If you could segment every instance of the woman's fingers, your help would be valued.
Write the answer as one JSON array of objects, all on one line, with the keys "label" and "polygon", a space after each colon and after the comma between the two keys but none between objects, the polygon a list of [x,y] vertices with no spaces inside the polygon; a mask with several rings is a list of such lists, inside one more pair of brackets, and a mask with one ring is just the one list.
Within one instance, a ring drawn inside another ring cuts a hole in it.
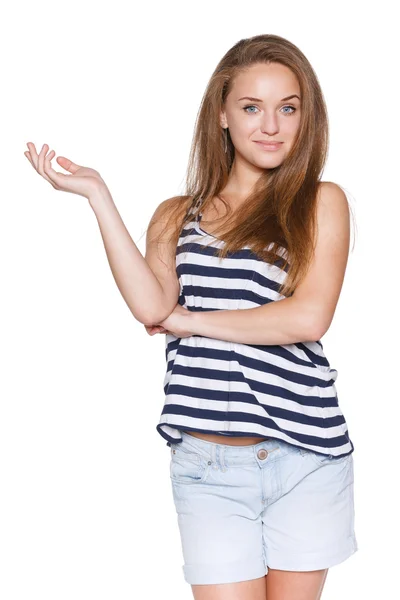
[{"label": "woman's fingers", "polygon": [[29,157],[25,152],[25,154],[29,159],[32,165],[42,176],[46,178],[43,172],[44,157],[48,149],[48,145],[46,144],[43,145],[41,151],[38,156],[34,143],[28,142],[27,144],[29,151]]},{"label": "woman's fingers", "polygon": [[25,151],[24,154],[28,159],[34,169],[36,170],[35,166],[33,162],[29,151]]},{"label": "woman's fingers", "polygon": [[[31,163],[41,175],[49,181],[61,185],[60,177],[61,175],[61,179],[65,178],[69,176],[54,170],[51,165],[50,161],[54,156],[56,152],[52,151],[46,155],[49,149],[48,145],[44,144],[39,154],[37,154],[35,146],[32,142],[28,142],[27,145],[29,149],[29,157],[26,152],[24,153],[29,159]],[[59,156],[56,160],[61,167],[73,174],[83,167],[77,164],[65,157]],[[49,156],[53,153],[53,156]]]},{"label": "woman's fingers", "polygon": [[61,167],[70,172],[73,174],[81,168],[81,166],[74,163],[69,159],[65,158],[67,157],[60,156],[56,159],[60,165]]},{"label": "woman's fingers", "polygon": [[[53,185],[52,181],[48,177],[44,172],[42,167],[40,166],[42,161],[42,157],[38,156],[34,147],[31,143],[32,148],[28,151],[24,152],[24,154],[28,159],[34,169],[38,172],[48,181]],[[49,153],[48,157],[54,158],[53,157],[55,153],[53,150]],[[43,152],[43,147],[42,150]]]},{"label": "woman's fingers", "polygon": [[54,187],[58,189],[55,185],[52,180],[47,173],[46,168],[47,164],[50,164],[50,160],[53,158],[55,153],[54,150],[50,151],[46,156],[46,152],[43,152],[43,148],[48,145],[44,145],[41,152],[39,155],[38,160],[38,171],[42,176],[45,179]]},{"label": "woman's fingers", "polygon": [[52,168],[51,160],[56,156],[53,150],[49,152],[49,146],[45,143],[38,155],[34,144],[28,141],[27,145],[29,149],[25,154],[31,164],[41,176],[45,179],[56,189],[77,194],[89,199],[92,194],[99,189],[99,186],[106,187],[98,171],[94,169],[82,166],[75,163],[69,159],[61,156],[56,159],[59,165],[70,173],[64,173],[56,171]]},{"label": "woman's fingers", "polygon": [[164,327],[155,325],[156,326],[145,326],[146,330],[147,331],[149,335],[153,335],[157,333],[168,333],[168,332]]},{"label": "woman's fingers", "polygon": [[38,159],[38,171],[42,176],[46,178],[44,173],[43,168],[44,159],[50,147],[46,144],[44,144],[39,154]]},{"label": "woman's fingers", "polygon": [[44,160],[44,165],[43,169],[47,179],[58,189],[65,189],[66,180],[69,180],[70,176],[56,171],[52,168],[50,160],[50,155],[47,155]]},{"label": "woman's fingers", "polygon": [[48,180],[55,189],[59,190],[61,188],[58,184],[54,179],[54,175],[52,174],[56,172],[51,168],[51,159],[54,157],[55,153],[53,150],[45,156],[43,168],[44,174],[43,176]]},{"label": "woman's fingers", "polygon": [[[39,162],[39,156],[36,150],[35,146],[32,142],[28,142],[27,144],[33,164],[35,168],[38,172]],[[43,148],[42,149],[41,151],[42,153],[45,145],[41,147]],[[48,146],[46,144],[47,148],[48,150]]]},{"label": "woman's fingers", "polygon": [[38,158],[37,154],[36,149],[33,143],[29,142],[28,141],[27,145],[29,152],[31,160],[31,162],[36,170],[37,170],[37,166]]}]

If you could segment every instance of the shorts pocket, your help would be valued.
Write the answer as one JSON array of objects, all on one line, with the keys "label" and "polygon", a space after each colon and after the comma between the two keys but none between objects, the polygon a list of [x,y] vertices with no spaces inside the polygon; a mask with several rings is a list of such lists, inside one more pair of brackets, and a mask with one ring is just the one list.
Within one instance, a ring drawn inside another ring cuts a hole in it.
[{"label": "shorts pocket", "polygon": [[332,455],[326,455],[315,452],[311,450],[308,450],[308,454],[310,455],[312,459],[318,466],[322,466],[326,464],[339,464],[343,463],[348,462],[352,459],[352,455],[350,454],[339,457],[336,457]]},{"label": "shorts pocket", "polygon": [[296,445],[294,444],[290,444],[282,440],[279,440],[280,449],[282,454],[282,455],[289,454],[297,454],[301,456],[304,456],[308,454],[309,450],[301,446]]},{"label": "shorts pocket", "polygon": [[206,480],[210,467],[211,461],[209,461],[202,455],[184,447],[180,444],[171,444],[170,477],[173,482],[185,484],[192,484],[201,483]]}]

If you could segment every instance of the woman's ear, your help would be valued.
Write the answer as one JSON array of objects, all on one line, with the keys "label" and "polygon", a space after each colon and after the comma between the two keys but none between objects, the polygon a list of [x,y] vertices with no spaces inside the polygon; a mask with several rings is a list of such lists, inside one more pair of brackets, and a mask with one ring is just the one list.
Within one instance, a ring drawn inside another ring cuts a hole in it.
[{"label": "woman's ear", "polygon": [[228,125],[226,120],[226,116],[225,112],[221,111],[220,114],[220,123],[221,127],[225,129],[226,127],[227,129]]}]

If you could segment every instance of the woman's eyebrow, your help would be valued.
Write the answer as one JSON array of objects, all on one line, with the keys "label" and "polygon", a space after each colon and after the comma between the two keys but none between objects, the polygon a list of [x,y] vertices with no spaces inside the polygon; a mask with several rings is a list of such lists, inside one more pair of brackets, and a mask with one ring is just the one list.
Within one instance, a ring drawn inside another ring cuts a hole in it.
[{"label": "woman's eyebrow", "polygon": [[[239,98],[238,101],[247,99],[248,100],[258,102],[263,102],[261,99],[253,97],[241,97],[243,98]],[[290,100],[290,99],[295,97],[299,99],[300,101],[300,97],[296,94],[294,94],[281,99],[281,101],[285,101]]]}]

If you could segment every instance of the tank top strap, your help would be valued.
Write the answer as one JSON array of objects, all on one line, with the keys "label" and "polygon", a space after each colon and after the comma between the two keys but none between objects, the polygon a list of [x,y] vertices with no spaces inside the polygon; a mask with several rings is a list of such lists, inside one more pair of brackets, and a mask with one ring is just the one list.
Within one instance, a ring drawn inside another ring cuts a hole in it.
[{"label": "tank top strap", "polygon": [[200,197],[189,209],[187,214],[192,214],[194,215],[194,219],[197,223],[200,221],[202,214],[200,211],[196,213],[197,210],[200,206],[202,201]]}]

